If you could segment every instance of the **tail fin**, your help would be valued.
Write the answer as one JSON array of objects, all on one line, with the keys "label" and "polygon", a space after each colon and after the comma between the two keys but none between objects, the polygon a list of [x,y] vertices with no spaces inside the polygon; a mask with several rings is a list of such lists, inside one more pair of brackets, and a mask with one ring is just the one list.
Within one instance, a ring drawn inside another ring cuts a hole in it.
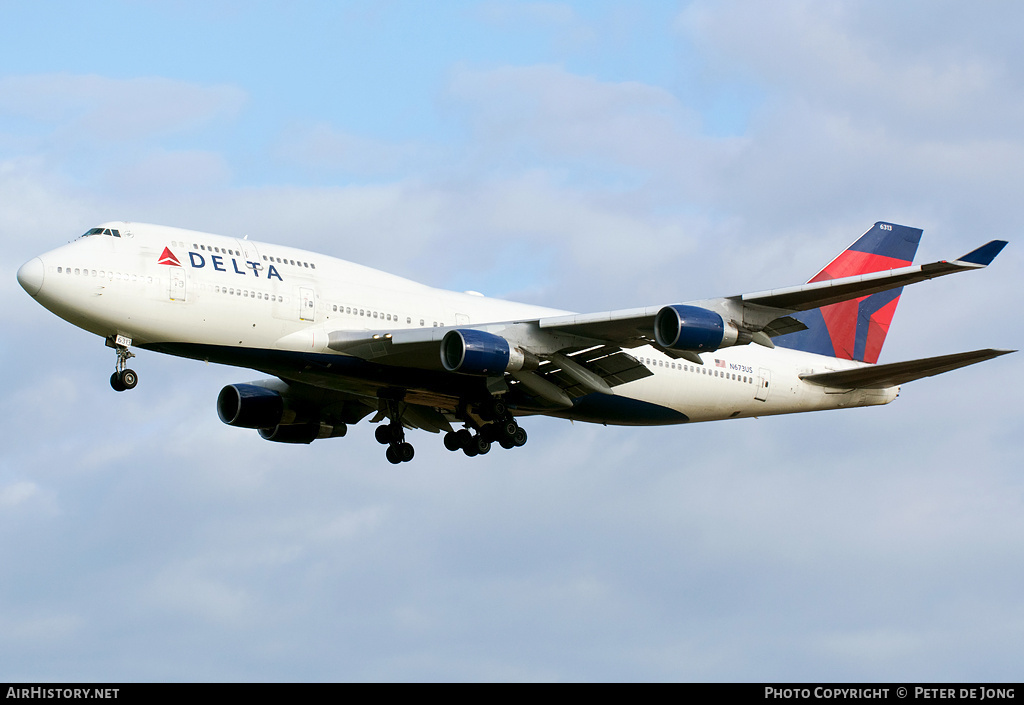
[{"label": "tail fin", "polygon": [[[903,288],[898,288],[854,300],[847,301],[791,315],[807,326],[806,330],[779,336],[774,341],[779,346],[841,358],[876,364]],[[884,222],[876,222],[873,227],[814,276],[808,283],[893,269],[910,265],[915,255],[923,230]]]}]

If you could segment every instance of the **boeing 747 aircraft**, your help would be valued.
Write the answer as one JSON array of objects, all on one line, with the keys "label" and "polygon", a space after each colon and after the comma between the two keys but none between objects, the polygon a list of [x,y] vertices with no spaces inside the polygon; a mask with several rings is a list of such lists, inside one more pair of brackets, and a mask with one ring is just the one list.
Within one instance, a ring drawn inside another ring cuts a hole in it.
[{"label": "boeing 747 aircraft", "polygon": [[215,404],[222,422],[256,430],[265,440],[295,444],[345,435],[349,426],[370,415],[391,464],[412,460],[414,451],[404,431],[417,428],[443,435],[446,448],[472,456],[486,454],[495,442],[506,449],[526,444],[522,417],[539,414],[601,424],[664,425],[884,404],[893,400],[904,383],[979,362],[1013,351],[988,349],[882,365],[876,364],[904,284],[986,267],[1007,243],[996,239],[955,260],[912,266],[922,230],[880,221],[804,285],[705,300],[583,314],[438,289],[329,256],[284,246],[141,223],[109,222],[24,264],[16,274],[22,287],[43,306],[73,324],[102,337],[117,355],[111,386],[119,392],[135,388],[139,376],[126,365],[136,348],[257,370],[273,378],[225,386]]}]

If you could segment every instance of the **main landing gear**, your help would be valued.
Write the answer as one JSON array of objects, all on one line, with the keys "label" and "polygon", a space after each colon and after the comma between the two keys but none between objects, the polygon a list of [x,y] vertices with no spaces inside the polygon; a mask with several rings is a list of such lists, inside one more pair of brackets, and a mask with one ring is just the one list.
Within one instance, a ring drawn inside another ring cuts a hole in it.
[{"label": "main landing gear", "polygon": [[387,424],[378,425],[375,430],[375,439],[383,445],[389,445],[385,455],[390,463],[395,464],[411,461],[414,456],[414,449],[412,445],[405,441],[404,429],[400,421],[396,419]]},{"label": "main landing gear", "polygon": [[501,399],[494,397],[486,402],[478,412],[479,416],[486,422],[478,427],[475,434],[467,427],[444,435],[444,445],[450,451],[462,450],[468,457],[487,454],[495,442],[506,449],[523,446],[527,441],[527,433],[510,414],[506,405]]},{"label": "main landing gear", "polygon": [[110,378],[110,385],[116,391],[120,392],[132,389],[137,385],[138,377],[135,371],[126,367],[126,364],[129,359],[135,356],[126,345],[108,339],[106,344],[110,347],[114,347],[117,355],[117,359],[115,371]]}]

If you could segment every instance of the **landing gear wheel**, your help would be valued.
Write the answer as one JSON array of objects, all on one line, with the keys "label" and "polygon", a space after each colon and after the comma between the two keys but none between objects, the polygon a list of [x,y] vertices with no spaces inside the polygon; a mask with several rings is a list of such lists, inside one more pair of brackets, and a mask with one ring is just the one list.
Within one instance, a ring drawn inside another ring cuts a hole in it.
[{"label": "landing gear wheel", "polygon": [[391,432],[389,426],[385,425],[378,425],[375,429],[374,434],[376,441],[385,446],[391,442]]},{"label": "landing gear wheel", "polygon": [[120,374],[119,372],[113,372],[110,378],[110,385],[114,390],[118,392],[122,392],[126,390],[126,388],[121,381]]},{"label": "landing gear wheel", "polygon": [[520,427],[515,434],[512,440],[514,445],[517,447],[520,447],[526,444],[527,440],[527,434],[525,430]]},{"label": "landing gear wheel", "polygon": [[483,437],[478,435],[474,438],[473,445],[477,455],[483,455],[489,452],[491,448],[491,442],[487,440]]},{"label": "landing gear wheel", "polygon": [[445,434],[443,441],[446,449],[453,452],[459,450],[463,445],[458,432],[453,431]]},{"label": "landing gear wheel", "polygon": [[508,439],[514,439],[515,435],[519,430],[518,424],[513,420],[509,420],[500,424],[499,429],[501,436]]},{"label": "landing gear wheel", "polygon": [[506,415],[507,411],[507,406],[505,402],[498,398],[491,398],[481,405],[479,413],[481,417],[486,421],[495,421],[500,419]]},{"label": "landing gear wheel", "polygon": [[396,446],[389,446],[386,451],[386,457],[389,462],[396,465],[402,462],[402,458]]},{"label": "landing gear wheel", "polygon": [[414,456],[414,448],[410,443],[406,442],[391,447],[395,448],[401,462],[408,462],[412,460]]},{"label": "landing gear wheel", "polygon": [[133,389],[138,384],[138,378],[136,373],[130,369],[123,369],[118,375],[121,385],[127,390]]},{"label": "landing gear wheel", "polygon": [[501,419],[507,412],[507,405],[500,399],[495,398],[491,400],[490,410],[495,419]]}]

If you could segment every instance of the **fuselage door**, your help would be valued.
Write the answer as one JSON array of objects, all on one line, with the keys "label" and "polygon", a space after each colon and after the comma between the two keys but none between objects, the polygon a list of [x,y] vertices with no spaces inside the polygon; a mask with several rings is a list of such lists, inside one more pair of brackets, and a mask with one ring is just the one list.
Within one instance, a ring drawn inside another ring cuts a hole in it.
[{"label": "fuselage door", "polygon": [[300,307],[300,320],[307,321],[314,321],[315,317],[315,294],[313,288],[300,287],[299,291]]},{"label": "fuselage door", "polygon": [[770,390],[771,374],[770,370],[763,368],[759,368],[758,387],[755,393],[755,400],[766,401]]},{"label": "fuselage door", "polygon": [[185,270],[180,267],[168,267],[169,275],[169,296],[171,301],[186,301],[186,281]]},{"label": "fuselage door", "polygon": [[257,278],[261,278],[261,274],[266,268],[256,247],[255,243],[250,241],[236,238],[235,241],[243,255],[242,259],[244,260],[246,270],[255,269]]}]

